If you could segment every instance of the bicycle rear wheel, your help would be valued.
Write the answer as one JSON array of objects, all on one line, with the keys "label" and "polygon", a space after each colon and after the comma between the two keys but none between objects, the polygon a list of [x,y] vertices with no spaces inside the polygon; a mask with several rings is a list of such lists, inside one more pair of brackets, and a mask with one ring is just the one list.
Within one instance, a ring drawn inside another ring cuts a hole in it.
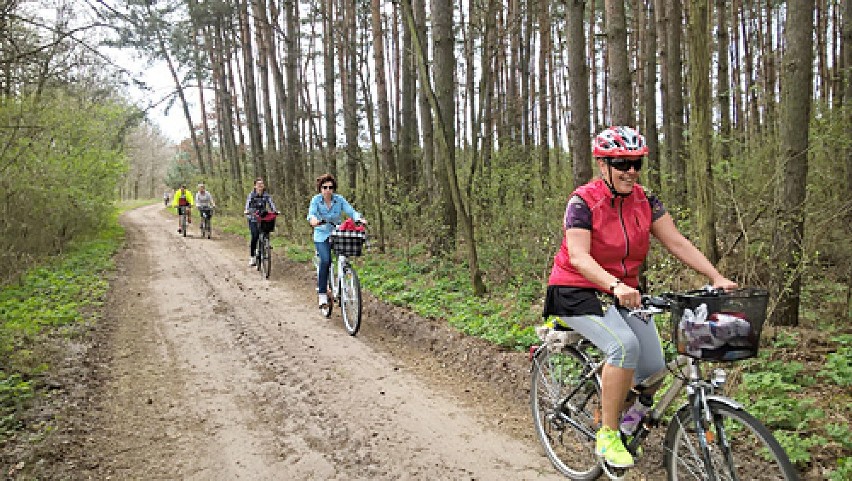
[{"label": "bicycle rear wheel", "polygon": [[340,282],[340,297],[341,309],[344,325],[348,333],[352,336],[356,335],[360,327],[362,314],[360,283],[357,273],[351,266],[346,265]]},{"label": "bicycle rear wheel", "polygon": [[600,382],[598,374],[587,376],[592,368],[584,354],[572,347],[554,353],[544,346],[536,354],[532,362],[530,395],[531,408],[536,432],[548,458],[559,472],[573,480],[595,480],[601,475],[602,470],[595,452],[595,434],[599,426],[600,414]]},{"label": "bicycle rear wheel", "polygon": [[[721,401],[710,399],[707,403],[712,419],[709,423],[706,419],[701,421],[702,429],[707,432],[703,435],[698,434],[692,411],[689,406],[682,407],[673,418],[668,428],[664,445],[664,463],[670,481],[710,479],[708,471],[713,471],[714,479],[721,481],[746,480],[799,480],[798,474],[781,446],[768,429],[748,412]],[[709,455],[709,466],[703,455],[702,444],[706,444]],[[702,437],[708,442],[702,443]]]}]

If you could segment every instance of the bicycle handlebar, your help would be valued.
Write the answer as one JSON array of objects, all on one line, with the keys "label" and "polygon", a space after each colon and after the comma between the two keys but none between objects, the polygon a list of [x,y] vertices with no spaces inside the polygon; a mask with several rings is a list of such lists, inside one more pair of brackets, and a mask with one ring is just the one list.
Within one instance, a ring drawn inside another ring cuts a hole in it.
[{"label": "bicycle handlebar", "polygon": [[[319,226],[328,224],[333,226],[335,228],[339,227],[339,225],[321,218],[320,221],[316,226],[312,226],[312,228],[314,228],[319,227]],[[354,221],[356,225],[360,226],[367,225],[363,223],[361,219]]]},{"label": "bicycle handlebar", "polygon": [[677,296],[686,295],[720,296],[733,291],[727,291],[720,288],[715,288],[709,285],[706,285],[699,289],[684,292],[684,293],[663,292],[658,295],[648,295],[646,294],[641,296],[641,307],[628,310],[631,315],[640,315],[658,314],[667,311],[671,309],[672,300]]}]

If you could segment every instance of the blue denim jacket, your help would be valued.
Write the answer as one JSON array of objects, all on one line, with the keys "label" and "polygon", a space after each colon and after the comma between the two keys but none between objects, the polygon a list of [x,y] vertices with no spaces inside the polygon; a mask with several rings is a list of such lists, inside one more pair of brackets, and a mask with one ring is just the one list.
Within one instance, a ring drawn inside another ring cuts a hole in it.
[{"label": "blue denim jacket", "polygon": [[327,223],[314,228],[313,242],[323,242],[327,240],[335,226],[342,223],[341,215],[344,213],[355,220],[359,220],[361,216],[348,202],[344,197],[338,194],[333,194],[330,208],[326,205],[321,194],[317,194],[310,201],[308,214],[306,218],[308,221],[312,216]]}]

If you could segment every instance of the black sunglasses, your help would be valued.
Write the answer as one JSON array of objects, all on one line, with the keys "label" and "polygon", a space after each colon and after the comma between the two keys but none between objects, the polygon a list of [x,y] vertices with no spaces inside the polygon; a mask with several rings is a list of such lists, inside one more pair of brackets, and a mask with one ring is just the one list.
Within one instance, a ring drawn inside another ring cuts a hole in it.
[{"label": "black sunglasses", "polygon": [[637,172],[641,170],[643,162],[642,158],[634,160],[620,159],[608,159],[607,162],[608,165],[621,172],[625,172],[629,171],[631,167]]},{"label": "black sunglasses", "polygon": [[333,190],[335,189],[334,185],[323,185],[321,186],[323,190]]}]

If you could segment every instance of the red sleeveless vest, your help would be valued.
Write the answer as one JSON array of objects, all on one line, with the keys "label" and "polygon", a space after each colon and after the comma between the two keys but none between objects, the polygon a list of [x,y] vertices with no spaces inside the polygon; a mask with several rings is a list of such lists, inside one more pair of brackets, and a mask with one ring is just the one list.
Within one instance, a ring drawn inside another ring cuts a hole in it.
[{"label": "red sleeveless vest", "polygon": [[[579,195],[591,210],[592,220],[590,254],[605,270],[618,278],[631,287],[637,288],[639,270],[648,252],[652,214],[650,205],[642,187],[636,184],[631,194],[625,197],[615,197],[601,178],[577,188],[572,195]],[[572,266],[565,239],[564,237],[555,258],[548,284],[552,285],[576,287],[588,287],[605,290],[588,280]]]}]

